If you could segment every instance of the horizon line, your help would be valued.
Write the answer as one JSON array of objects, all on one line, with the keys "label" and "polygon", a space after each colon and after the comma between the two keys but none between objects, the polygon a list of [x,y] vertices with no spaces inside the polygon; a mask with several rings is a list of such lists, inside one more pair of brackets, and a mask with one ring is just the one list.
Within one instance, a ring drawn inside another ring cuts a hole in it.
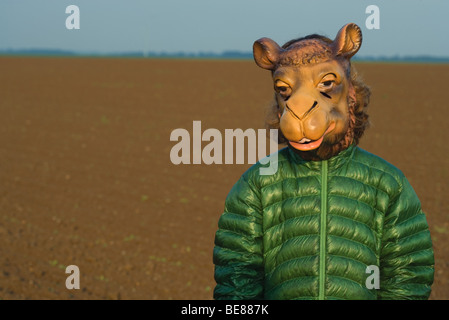
[{"label": "horizon line", "polygon": [[[83,52],[71,50],[57,49],[37,49],[31,48],[29,49],[6,49],[0,50],[0,56],[14,55],[15,56],[63,56],[86,57],[125,57],[158,58],[209,58],[232,59],[253,59],[253,55],[251,51],[226,50],[219,53],[207,51],[189,52],[180,51],[176,52],[168,52],[162,51],[158,52],[154,51],[134,51],[112,52],[103,53],[97,52]],[[442,62],[449,62],[449,56],[413,55],[402,56],[397,54],[390,56],[355,56],[351,59],[354,61],[395,61]]]}]

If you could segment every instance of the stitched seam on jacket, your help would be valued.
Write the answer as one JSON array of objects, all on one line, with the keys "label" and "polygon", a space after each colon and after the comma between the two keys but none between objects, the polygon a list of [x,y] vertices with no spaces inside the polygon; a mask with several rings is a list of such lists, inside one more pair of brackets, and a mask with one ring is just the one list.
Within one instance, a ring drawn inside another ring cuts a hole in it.
[{"label": "stitched seam on jacket", "polygon": [[376,170],[383,173],[388,175],[394,179],[398,184],[399,185],[401,185],[394,175],[392,173],[388,172],[376,167],[372,167],[367,165],[366,163],[353,159],[352,159],[349,161],[355,162],[361,165],[370,169]]},{"label": "stitched seam on jacket", "polygon": [[[431,250],[433,249],[431,245],[430,247],[423,249],[418,250],[416,251],[408,252],[398,256],[394,256],[393,258],[387,259],[381,259],[381,261],[383,261],[387,260],[387,261],[392,259],[397,260],[395,259],[400,258],[409,255],[424,251]],[[429,265],[424,265],[420,267],[429,267]],[[403,266],[406,267],[408,266]],[[399,268],[394,268],[397,269]]]},{"label": "stitched seam on jacket", "polygon": [[258,204],[260,204],[260,207],[256,208],[252,207],[254,206],[249,205],[255,212],[260,214],[262,218],[263,207],[262,206],[261,193],[260,189],[256,188],[249,179],[247,179],[246,175],[243,175],[242,178],[244,182],[248,185],[252,193],[255,194],[258,201]]},{"label": "stitched seam on jacket", "polygon": [[297,176],[287,177],[283,177],[279,180],[268,185],[261,187],[261,192],[264,192],[264,189],[283,182],[286,180],[296,180],[300,178],[302,179],[305,178],[314,177],[319,175],[305,175],[303,176]]},{"label": "stitched seam on jacket", "polygon": [[[271,226],[263,232],[265,233],[269,232],[269,230],[278,226],[291,220],[298,219],[304,217],[316,216],[318,214],[305,214],[307,215],[303,215],[289,218],[283,221]],[[289,240],[288,238],[286,241]]]},{"label": "stitched seam on jacket", "polygon": [[410,235],[400,238],[399,237],[397,242],[394,243],[402,242],[401,241],[410,237],[416,236],[416,235],[424,232],[428,232],[430,230],[426,229],[422,229],[424,230],[418,231]]},{"label": "stitched seam on jacket", "polygon": [[[377,250],[377,241],[380,239],[379,236],[378,232],[374,229],[366,224],[362,222],[354,220],[353,219],[342,216],[337,215],[333,214],[329,214],[332,215],[337,216],[342,218],[354,221],[360,223],[364,225],[375,233],[378,238],[379,239],[374,239],[374,244]],[[376,257],[378,264],[379,262],[380,251],[379,254],[376,254]],[[334,236],[336,235],[329,234],[330,236]],[[339,238],[343,238],[345,239],[347,238],[341,237]],[[365,246],[369,248],[369,247],[365,245]],[[340,236],[335,236],[337,237],[339,237]],[[353,259],[356,261],[358,260]],[[339,255],[334,255],[337,256]],[[345,256],[340,256],[343,257]]]},{"label": "stitched seam on jacket", "polygon": [[[402,189],[402,185],[396,178],[393,174],[390,173],[375,167],[371,167],[366,164],[352,158],[349,160],[357,163],[360,164],[366,168],[379,171],[389,176],[401,187],[400,189]],[[271,186],[282,182],[285,180],[290,179],[294,179],[311,177],[318,176],[318,174],[314,174],[316,175],[306,175],[298,177],[294,176],[295,177],[287,177],[283,178],[280,180],[268,185],[261,187],[261,188],[262,193],[264,189]],[[328,175],[331,177],[341,177],[346,178],[363,183],[359,180],[345,176],[335,175]],[[383,192],[388,195],[388,193],[383,190],[376,187],[367,183],[365,184],[368,185]],[[288,161],[288,159],[284,159],[280,161],[277,162],[280,163]]]},{"label": "stitched seam on jacket", "polygon": [[[368,169],[373,169],[381,172],[391,177],[397,183],[399,188],[399,192],[389,199],[390,201],[389,205],[386,211],[386,213],[387,213],[392,204],[396,202],[397,198],[399,197],[403,190],[403,181],[406,177],[404,176],[399,175],[399,177],[397,177],[391,173],[385,171],[375,167],[371,167],[367,165],[367,164],[351,158],[350,161],[356,162],[365,167],[368,167]],[[398,173],[402,175],[402,172]]]},{"label": "stitched seam on jacket", "polygon": [[313,257],[317,257],[317,255],[315,254],[311,255],[305,255],[300,257],[296,257],[286,260],[279,264],[274,267],[273,270],[268,273],[265,274],[266,278],[268,276],[270,276],[279,268],[283,265],[287,263],[295,260],[299,260],[305,258]]},{"label": "stitched seam on jacket", "polygon": [[[256,163],[256,165],[259,164],[258,168],[254,168],[254,171],[259,170],[261,168],[268,168],[269,166],[268,164],[266,165],[260,163],[260,161]],[[278,168],[279,170],[279,164],[282,164],[284,162],[288,162],[289,164],[291,163],[289,159],[285,158],[284,158],[280,160],[278,158],[277,162]],[[266,186],[265,186],[258,188],[262,191]],[[280,154],[282,149],[278,151],[278,155]],[[249,175],[249,170],[248,173],[245,175]],[[279,182],[276,182],[272,184],[275,184]]]},{"label": "stitched seam on jacket", "polygon": [[383,215],[386,213],[382,211],[370,204],[364,201],[363,201],[356,199],[350,198],[346,196],[334,193],[331,193],[330,196],[333,197],[339,197],[344,198],[350,200],[351,200],[365,204],[369,207],[372,208]]},{"label": "stitched seam on jacket", "polygon": [[365,266],[368,264],[364,262],[347,256],[344,256],[336,254],[328,254],[331,256],[340,257],[346,259],[351,260],[358,263],[363,264]]},{"label": "stitched seam on jacket", "polygon": [[426,216],[425,215],[420,209],[420,213],[416,214],[397,224],[395,224],[395,227],[399,226],[404,223],[408,221],[421,215],[422,215]]},{"label": "stitched seam on jacket", "polygon": [[330,235],[328,236],[335,237],[347,240],[353,242],[360,244],[370,250],[374,255],[374,256],[378,257],[377,256],[373,250],[365,244],[355,240],[346,238],[344,237],[331,234],[327,234]]},{"label": "stitched seam on jacket", "polygon": [[[242,176],[244,180],[248,185],[251,191],[255,194],[257,199],[260,206],[257,210],[255,210],[258,214],[260,218],[260,222],[261,234],[256,238],[260,238],[260,252],[255,253],[251,253],[256,255],[261,257],[262,261],[262,267],[265,268],[266,262],[264,253],[265,251],[263,239],[264,233],[264,220],[263,218],[264,214],[264,210],[262,202],[262,190],[259,186],[256,190],[256,186],[254,186],[247,176],[245,174]],[[280,163],[279,161],[278,159],[278,163]]]},{"label": "stitched seam on jacket", "polygon": [[[357,202],[363,203],[371,208],[373,208],[376,212],[381,214],[384,215],[384,214],[385,213],[380,210],[365,202],[351,198],[345,196],[332,194],[332,195],[330,196],[335,197],[333,196],[340,197]],[[332,215],[334,215],[344,217],[344,216],[339,215],[335,214]],[[349,219],[351,219],[352,218],[347,218]],[[356,221],[358,220],[353,220]],[[363,223],[362,221],[361,223]],[[348,217],[345,217],[346,218]],[[371,230],[371,227],[370,228]]]},{"label": "stitched seam on jacket", "polygon": [[317,275],[310,275],[306,276],[301,276],[295,277],[288,279],[284,280],[277,284],[269,290],[265,292],[269,293],[278,287],[286,282],[295,280],[301,278],[307,278],[314,277],[319,278],[319,276]]},{"label": "stitched seam on jacket", "polygon": [[278,245],[272,248],[265,252],[268,254],[271,251],[278,248],[278,247],[283,245],[286,242],[293,239],[302,237],[306,236],[310,236],[313,235],[318,236],[318,234],[316,233],[310,233],[312,234],[307,234],[295,235],[284,240]]},{"label": "stitched seam on jacket", "polygon": [[[231,215],[243,218],[246,218],[248,221],[248,223],[253,223],[257,225],[258,224],[260,224],[257,221],[257,217],[256,217],[252,214],[249,215],[237,213],[233,211],[230,211],[227,210],[223,211],[223,214]],[[259,214],[257,210],[253,210],[258,214]]]},{"label": "stitched seam on jacket", "polygon": [[[389,198],[391,198],[389,194],[386,191],[379,188],[375,186],[361,181],[356,179],[344,176],[337,175],[333,175],[329,177],[338,177],[352,180],[371,187],[381,192],[387,196]],[[319,194],[309,194],[305,195],[300,195],[280,200],[270,204],[264,207],[264,209],[266,209],[278,203],[282,202],[286,200],[292,199],[300,197],[319,196]],[[265,188],[284,182],[286,180],[295,180],[299,178],[305,178],[303,177],[286,177],[286,178],[266,186],[262,187],[261,192],[263,193]],[[347,197],[344,197],[346,196],[335,193],[329,193],[329,195],[335,196],[339,196],[366,204],[371,207],[373,207],[373,206],[363,201]],[[382,213],[383,212],[377,209],[378,208],[374,208],[378,211]],[[307,177],[314,177],[312,176],[304,176]]]},{"label": "stitched seam on jacket", "polygon": [[[300,278],[315,277],[319,277],[315,275],[311,276],[305,276],[297,277],[285,280],[276,285],[268,291],[265,293],[267,294],[274,290],[275,289],[279,286],[289,281],[293,281]],[[326,295],[325,298],[334,298],[342,300],[345,298],[343,297],[339,297],[330,295]],[[309,296],[312,297],[315,299],[318,299],[318,296]],[[358,284],[360,283],[355,282]],[[301,296],[302,298],[304,297],[302,296]],[[348,280],[350,280],[349,278]]]},{"label": "stitched seam on jacket", "polygon": [[[405,178],[405,176],[404,175],[401,179],[400,183],[396,180],[399,185],[399,191],[392,199],[391,198],[386,211],[384,214],[382,223],[381,227],[380,242],[378,262],[379,268],[382,264],[382,261],[384,261],[383,254],[382,252],[385,246],[383,239],[384,238],[385,230],[385,226],[386,222],[385,221],[390,211],[391,206],[396,203],[403,191],[403,186],[404,186],[403,182]],[[379,296],[383,295],[382,291],[380,294],[379,292]]]},{"label": "stitched seam on jacket", "polygon": [[[384,190],[380,189],[380,188],[368,183],[362,182],[364,181],[359,180],[346,176],[337,175],[333,175],[329,177],[335,177],[347,179],[361,183],[361,184],[369,186],[379,191],[388,196],[388,198],[391,198],[389,194]],[[331,193],[331,195],[335,195],[333,194]]]},{"label": "stitched seam on jacket", "polygon": [[365,223],[358,220],[353,219],[345,216],[332,213],[329,214],[329,215],[341,218],[352,221],[356,223],[358,223],[364,225],[369,229],[377,233],[373,228],[373,227],[370,226]]},{"label": "stitched seam on jacket", "polygon": [[[240,254],[240,255],[259,256],[260,256],[260,254],[256,252],[252,252],[246,251],[244,252],[235,250],[220,246],[216,246],[214,247],[219,248],[227,254],[227,252],[231,252]],[[226,267],[229,265],[227,264],[216,264],[217,266]],[[246,265],[254,265],[254,263],[250,263],[246,262]],[[240,260],[239,263],[241,263]]]},{"label": "stitched seam on jacket", "polygon": [[332,274],[328,274],[328,277],[334,277],[350,281],[351,282],[355,283],[361,287],[363,288],[363,285],[356,281],[352,279],[341,276],[339,276]]},{"label": "stitched seam on jacket", "polygon": [[277,204],[288,200],[304,197],[310,197],[314,196],[318,197],[320,195],[318,194],[309,194],[305,195],[299,195],[287,198],[277,201],[274,203],[270,204],[266,206],[265,206],[263,210],[265,210]]},{"label": "stitched seam on jacket", "polygon": [[255,238],[260,238],[264,235],[258,235],[254,237],[253,237],[250,235],[249,237],[248,234],[242,233],[232,230],[225,228],[220,228],[220,231],[223,231],[232,233],[240,236],[244,236],[246,238],[250,238],[248,239]]}]

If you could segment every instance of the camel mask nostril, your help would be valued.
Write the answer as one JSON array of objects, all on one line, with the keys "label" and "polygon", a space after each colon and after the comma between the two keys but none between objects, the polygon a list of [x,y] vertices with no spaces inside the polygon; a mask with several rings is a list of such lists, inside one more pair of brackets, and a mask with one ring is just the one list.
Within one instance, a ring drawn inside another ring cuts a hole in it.
[{"label": "camel mask nostril", "polygon": [[[280,129],[279,138],[280,143],[288,142],[293,149],[306,159],[318,160],[330,158],[353,143],[357,144],[368,124],[368,117],[364,109],[368,105],[369,89],[357,77],[356,73],[351,66],[350,59],[360,48],[362,40],[360,28],[353,23],[343,26],[334,40],[316,34],[289,41],[281,47],[271,39],[263,38],[255,42],[253,48],[254,58],[258,66],[271,71],[275,87],[275,102],[267,118],[267,127]],[[314,148],[293,144],[299,141],[316,140],[322,139]],[[289,116],[285,113],[287,109]]]},{"label": "camel mask nostril", "polygon": [[291,112],[293,116],[297,119],[301,121],[317,106],[317,101],[314,101],[313,105],[310,108],[310,109],[305,112],[301,117],[296,114],[291,108],[289,108],[287,103],[285,104],[285,108],[290,112]]}]

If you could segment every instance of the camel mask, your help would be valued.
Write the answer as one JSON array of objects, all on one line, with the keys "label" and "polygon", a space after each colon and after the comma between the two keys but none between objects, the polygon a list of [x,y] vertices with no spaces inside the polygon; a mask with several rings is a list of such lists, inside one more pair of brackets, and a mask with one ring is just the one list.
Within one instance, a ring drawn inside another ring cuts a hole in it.
[{"label": "camel mask", "polygon": [[261,38],[254,43],[253,50],[254,58],[258,66],[271,71],[275,90],[275,102],[271,111],[271,116],[267,120],[268,127],[280,129],[279,142],[287,142],[289,146],[303,158],[309,160],[322,160],[330,158],[346,148],[352,143],[358,142],[368,124],[368,116],[363,109],[368,105],[369,95],[369,89],[357,77],[355,71],[351,70],[350,58],[359,50],[362,40],[361,29],[356,25],[351,23],[342,27],[333,41],[323,36],[317,35],[311,35],[304,38],[289,41],[282,47],[269,38]]}]

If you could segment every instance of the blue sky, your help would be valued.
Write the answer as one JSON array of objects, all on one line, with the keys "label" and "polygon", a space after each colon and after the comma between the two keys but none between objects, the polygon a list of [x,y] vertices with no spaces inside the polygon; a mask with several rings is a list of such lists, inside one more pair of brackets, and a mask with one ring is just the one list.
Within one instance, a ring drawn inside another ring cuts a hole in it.
[{"label": "blue sky", "polygon": [[[70,50],[93,53],[124,52],[129,51],[178,52],[210,52],[219,53],[226,50],[251,51],[253,42],[260,37],[269,37],[281,44],[293,38],[312,33],[320,33],[333,38],[341,27],[348,22],[357,23],[362,29],[364,40],[359,56],[414,56],[418,55],[449,56],[449,0],[398,0],[377,1],[355,0],[336,1],[332,0],[314,1],[286,0],[282,1],[252,0],[95,0],[0,0],[0,50],[37,48]],[[68,16],[65,12],[66,7],[72,4],[80,8],[80,30],[67,30],[64,22]],[[364,11],[368,5],[378,5],[380,12],[380,30],[368,30],[364,24],[368,16]]]}]

